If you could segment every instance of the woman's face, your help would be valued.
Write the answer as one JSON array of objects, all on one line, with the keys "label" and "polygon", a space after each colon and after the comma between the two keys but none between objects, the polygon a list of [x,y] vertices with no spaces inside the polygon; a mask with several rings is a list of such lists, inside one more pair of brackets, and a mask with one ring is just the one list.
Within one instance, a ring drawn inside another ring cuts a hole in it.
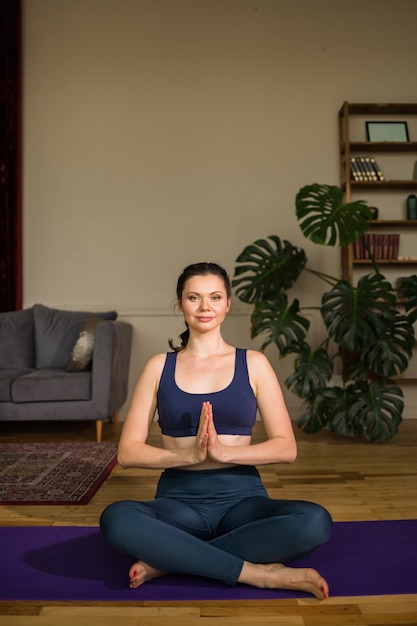
[{"label": "woman's face", "polygon": [[230,298],[228,298],[224,282],[222,278],[216,275],[210,274],[190,277],[185,284],[179,306],[189,327],[201,331],[205,331],[210,330],[220,325],[224,320],[227,313],[230,309]]}]

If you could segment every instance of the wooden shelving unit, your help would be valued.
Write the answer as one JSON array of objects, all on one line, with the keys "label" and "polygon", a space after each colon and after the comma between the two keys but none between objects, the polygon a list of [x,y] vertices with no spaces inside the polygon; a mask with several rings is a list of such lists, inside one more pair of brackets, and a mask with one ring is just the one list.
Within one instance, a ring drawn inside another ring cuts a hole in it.
[{"label": "wooden shelving unit", "polygon": [[413,191],[417,191],[417,181],[411,180],[387,180],[382,182],[360,181],[350,181],[349,185],[346,182],[342,183],[342,189],[347,192],[348,185],[351,191],[354,190],[377,190],[375,189],[384,190],[396,190]]},{"label": "wooden shelving unit", "polygon": [[[400,116],[401,120],[409,119],[413,116],[417,116],[417,103],[388,103],[384,104],[370,103],[352,103],[345,101],[338,113],[339,135],[340,183],[344,194],[344,202],[351,202],[354,195],[365,200],[368,192],[380,191],[388,193],[403,192],[417,193],[417,180],[407,179],[387,179],[383,181],[358,181],[352,180],[350,165],[350,157],[357,153],[368,154],[381,154],[406,155],[417,157],[417,141],[401,142],[374,142],[358,140],[351,136],[351,122],[353,117],[364,116],[378,117],[382,121],[389,116]],[[354,281],[355,268],[366,265],[370,265],[372,261],[365,259],[354,259],[353,245],[341,248],[341,270],[342,278],[350,282]],[[399,230],[412,229],[417,233],[417,220],[384,219],[370,221],[370,230],[382,229],[386,227],[392,227]],[[414,267],[410,274],[417,272],[417,246],[415,246],[416,254],[411,258],[388,260],[377,260],[378,265],[397,267]],[[400,377],[397,383],[408,385],[417,383],[417,378]]]},{"label": "wooden shelving unit", "polygon": [[[345,101],[339,111],[339,141],[340,175],[341,186],[345,196],[345,202],[352,202],[352,196],[358,193],[362,195],[375,190],[388,192],[392,191],[417,192],[417,180],[408,179],[377,181],[352,181],[350,166],[350,156],[355,153],[373,153],[412,154],[417,155],[417,141],[403,142],[381,142],[359,141],[351,137],[351,119],[356,116],[368,115],[373,117],[398,115],[402,117],[417,116],[417,103],[389,103],[385,104],[371,103],[350,103]],[[354,281],[354,265],[370,264],[368,260],[357,260],[353,258],[352,246],[348,246],[342,249],[341,258],[342,277],[350,282]],[[417,228],[417,220],[378,220],[371,222],[371,229],[386,226],[391,226],[401,229]],[[417,260],[402,260],[378,261],[379,264],[390,265],[417,265]]]}]

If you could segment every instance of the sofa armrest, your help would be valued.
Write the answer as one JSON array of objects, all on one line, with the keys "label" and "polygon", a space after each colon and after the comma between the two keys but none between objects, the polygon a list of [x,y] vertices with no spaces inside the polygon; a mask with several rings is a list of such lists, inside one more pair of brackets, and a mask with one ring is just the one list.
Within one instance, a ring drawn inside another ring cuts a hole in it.
[{"label": "sofa armrest", "polygon": [[121,408],[127,397],[132,337],[133,328],[131,324],[121,321],[111,321],[103,320],[97,325],[95,337],[92,366],[92,398],[94,405],[97,409],[97,419],[105,419],[111,416]]}]

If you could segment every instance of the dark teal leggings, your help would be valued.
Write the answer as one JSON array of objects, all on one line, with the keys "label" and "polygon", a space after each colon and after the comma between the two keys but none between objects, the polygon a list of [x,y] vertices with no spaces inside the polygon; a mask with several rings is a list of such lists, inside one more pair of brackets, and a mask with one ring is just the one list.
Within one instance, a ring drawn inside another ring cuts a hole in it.
[{"label": "dark teal leggings", "polygon": [[120,550],[165,572],[206,576],[233,585],[237,582],[244,562],[261,563],[286,562],[295,560],[315,550],[329,538],[333,522],[328,512],[320,505],[303,501],[273,500],[268,497],[256,467],[240,466],[227,469],[194,471],[172,469],[164,471],[159,481],[155,500],[144,502],[127,500],[111,504],[103,512],[100,521],[101,530],[107,540]]}]

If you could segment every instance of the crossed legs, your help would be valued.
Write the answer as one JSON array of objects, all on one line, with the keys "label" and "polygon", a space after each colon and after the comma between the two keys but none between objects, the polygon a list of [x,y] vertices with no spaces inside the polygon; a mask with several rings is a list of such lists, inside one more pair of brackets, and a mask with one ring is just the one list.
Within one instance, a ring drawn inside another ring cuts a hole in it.
[{"label": "crossed legs", "polygon": [[231,585],[241,582],[258,587],[302,589],[320,598],[328,597],[328,583],[313,569],[285,567],[284,563],[300,557],[314,550],[329,538],[332,524],[329,514],[321,506],[306,502],[277,501],[261,496],[247,498],[231,507],[217,523],[215,531],[201,514],[189,505],[169,498],[161,498],[146,503],[127,501],[112,504],[103,513],[101,520],[102,531],[109,541],[125,552],[139,559],[129,570],[130,584],[133,588],[164,573],[180,573],[211,577]]}]

